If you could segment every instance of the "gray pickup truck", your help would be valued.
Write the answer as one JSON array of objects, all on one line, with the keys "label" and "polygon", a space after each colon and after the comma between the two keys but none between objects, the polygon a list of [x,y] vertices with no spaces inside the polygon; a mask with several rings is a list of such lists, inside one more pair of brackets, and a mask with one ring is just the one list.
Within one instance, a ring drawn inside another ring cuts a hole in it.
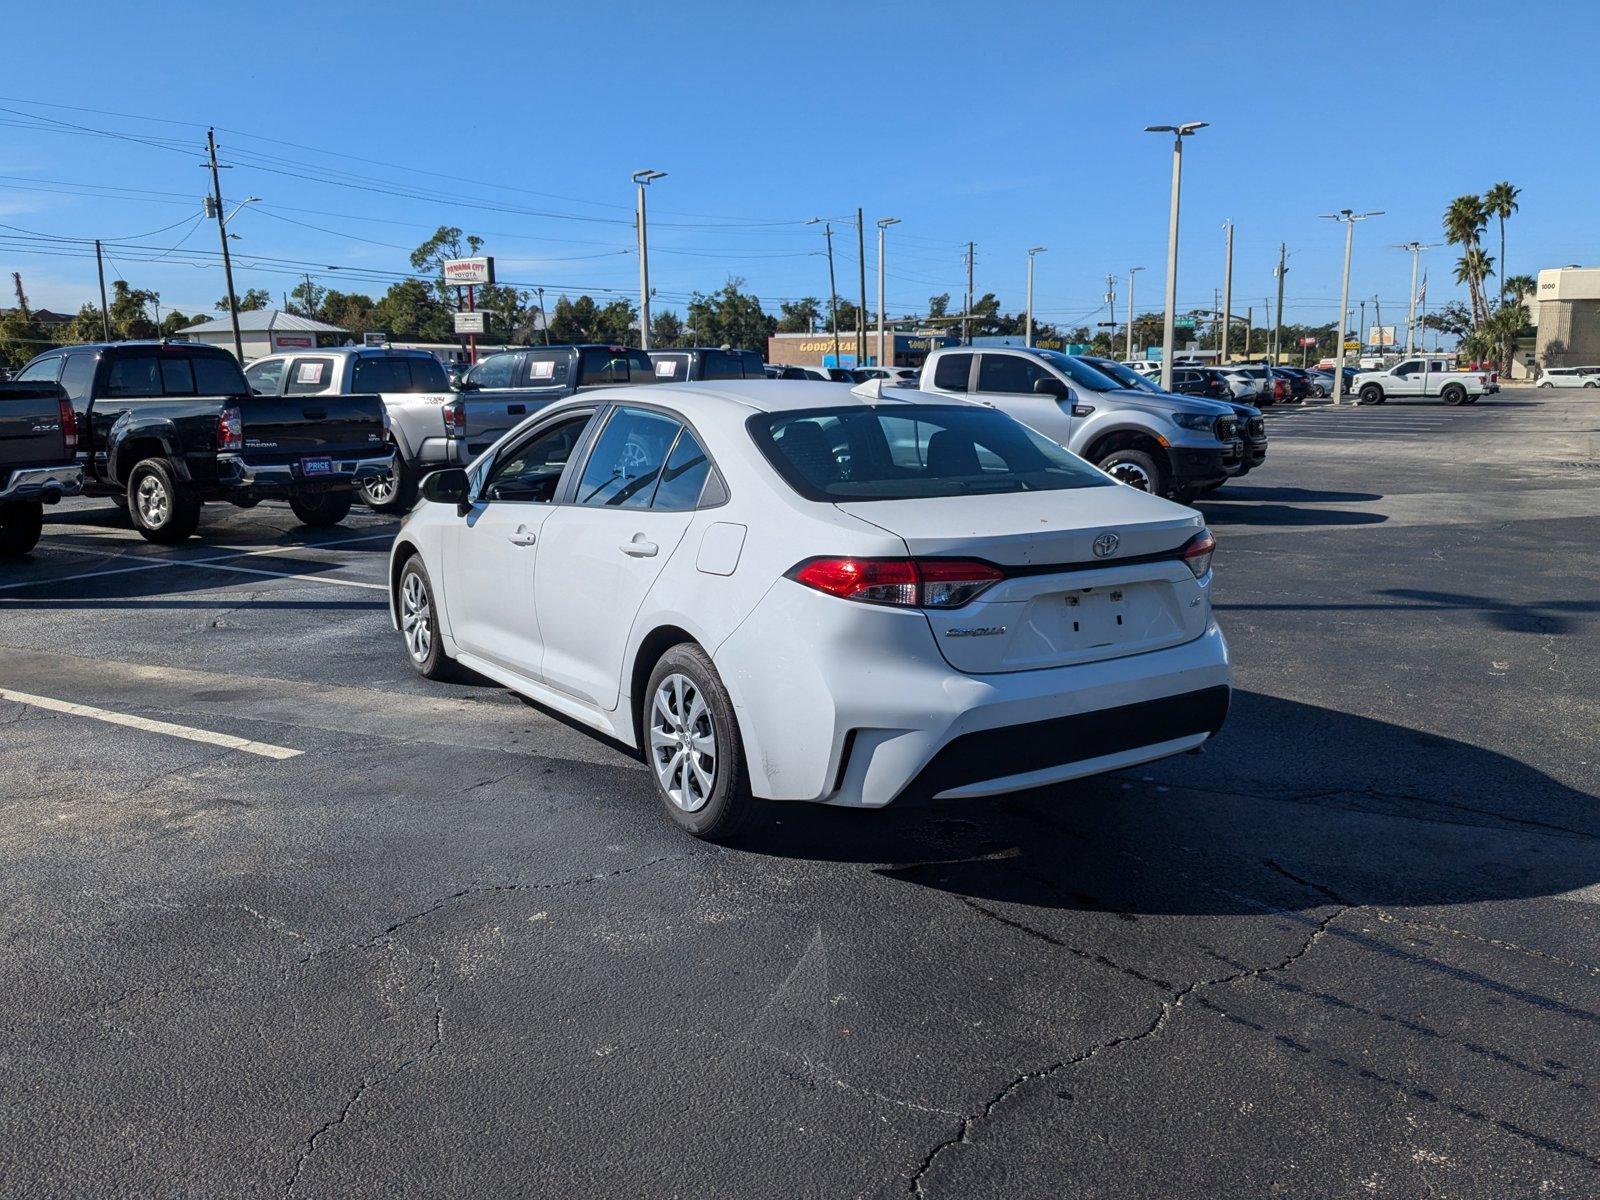
[{"label": "gray pickup truck", "polygon": [[367,481],[360,489],[361,499],[377,512],[405,513],[414,502],[420,476],[440,467],[464,466],[539,405],[516,393],[475,389],[458,393],[451,389],[443,365],[428,351],[366,347],[317,349],[273,354],[255,360],[245,370],[246,379],[255,395],[298,397],[377,394],[382,400],[396,454],[396,470]]},{"label": "gray pickup truck", "polygon": [[75,414],[66,392],[56,383],[0,383],[0,558],[26,555],[37,544],[42,528],[44,506],[81,492],[84,478],[77,457],[77,432]]}]

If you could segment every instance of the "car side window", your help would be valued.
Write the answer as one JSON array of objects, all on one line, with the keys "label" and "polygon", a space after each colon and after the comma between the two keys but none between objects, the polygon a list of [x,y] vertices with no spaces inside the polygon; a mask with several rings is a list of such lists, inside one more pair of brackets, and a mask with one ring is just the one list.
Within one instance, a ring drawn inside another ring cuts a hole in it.
[{"label": "car side window", "polygon": [[256,362],[246,369],[244,373],[252,393],[258,395],[278,395],[286,365],[286,359],[270,359]]},{"label": "car side window", "polygon": [[549,503],[553,500],[562,474],[590,418],[590,414],[582,414],[537,432],[525,441],[500,455],[489,472],[479,498],[483,501]]},{"label": "car side window", "polygon": [[711,466],[708,455],[691,432],[685,427],[680,434],[668,457],[651,505],[656,510],[678,511],[689,510],[698,506]]},{"label": "car side window", "polygon": [[109,398],[148,398],[161,396],[163,392],[157,357],[153,353],[117,356],[110,365],[104,393]]},{"label": "car side window", "polygon": [[308,395],[321,393],[333,385],[333,360],[328,358],[295,358],[291,365],[285,395]]},{"label": "car side window", "polygon": [[512,386],[517,356],[515,353],[502,353],[489,356],[470,369],[466,378],[471,382],[485,388],[508,388]]},{"label": "car side window", "polygon": [[1036,381],[1045,377],[1046,373],[1041,365],[1015,355],[982,354],[979,360],[978,392],[988,393],[1031,394]]},{"label": "car side window", "polygon": [[16,382],[56,382],[62,367],[62,357],[58,355],[38,360],[30,365],[14,377]]},{"label": "car side window", "polygon": [[98,360],[98,355],[90,351],[67,354],[60,383],[80,412],[85,406],[91,391]]},{"label": "car side window", "polygon": [[972,358],[971,354],[953,354],[940,357],[935,365],[934,386],[938,389],[955,392],[967,392]]},{"label": "car side window", "polygon": [[612,415],[591,451],[578,488],[576,502],[581,505],[632,508],[648,508],[668,453],[681,427],[677,421],[658,413],[620,406]]},{"label": "car side window", "polygon": [[1421,369],[1422,364],[1416,361],[1407,361],[1399,365],[1395,368],[1394,373],[1397,377],[1406,377],[1417,372]]}]

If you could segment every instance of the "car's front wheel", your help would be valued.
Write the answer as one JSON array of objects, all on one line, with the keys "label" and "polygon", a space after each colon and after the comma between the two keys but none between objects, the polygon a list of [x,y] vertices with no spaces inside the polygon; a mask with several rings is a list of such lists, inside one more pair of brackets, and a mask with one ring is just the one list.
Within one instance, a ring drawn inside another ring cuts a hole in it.
[{"label": "car's front wheel", "polygon": [[1118,482],[1158,496],[1165,495],[1167,488],[1166,472],[1153,456],[1145,451],[1130,448],[1111,451],[1102,457],[1096,465]]},{"label": "car's front wheel", "polygon": [[1359,403],[1366,405],[1376,405],[1384,402],[1384,393],[1382,387],[1376,384],[1368,384],[1361,388],[1359,394]]},{"label": "car's front wheel", "polygon": [[414,669],[428,679],[439,680],[449,679],[455,674],[453,664],[444,653],[431,581],[420,557],[413,555],[403,567],[397,589],[396,610],[409,661]]},{"label": "car's front wheel", "polygon": [[759,802],[751,795],[742,742],[732,703],[709,657],[697,646],[685,642],[669,649],[655,665],[643,696],[642,742],[657,794],[668,819],[691,835],[708,840],[723,840],[747,829],[759,816]]}]

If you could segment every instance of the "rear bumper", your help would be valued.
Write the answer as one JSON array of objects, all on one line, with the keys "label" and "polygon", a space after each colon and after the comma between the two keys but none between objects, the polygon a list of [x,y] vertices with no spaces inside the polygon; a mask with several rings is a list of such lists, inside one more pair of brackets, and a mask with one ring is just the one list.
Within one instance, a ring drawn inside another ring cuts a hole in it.
[{"label": "rear bumper", "polygon": [[52,504],[64,497],[79,495],[83,489],[84,478],[81,466],[75,462],[53,466],[20,468],[12,471],[4,484],[0,486],[0,502],[28,501]]},{"label": "rear bumper", "polygon": [[[419,466],[428,470],[451,467],[466,467],[476,455],[465,439],[446,437],[431,437],[423,440],[418,447],[414,461]],[[492,440],[483,443],[480,449],[492,444]]]},{"label": "rear bumper", "polygon": [[274,497],[351,489],[371,479],[380,478],[392,472],[394,456],[392,451],[376,456],[329,456],[331,468],[328,474],[305,475],[299,461],[266,464],[248,461],[236,455],[218,455],[218,490],[230,494],[242,492],[256,498]]}]

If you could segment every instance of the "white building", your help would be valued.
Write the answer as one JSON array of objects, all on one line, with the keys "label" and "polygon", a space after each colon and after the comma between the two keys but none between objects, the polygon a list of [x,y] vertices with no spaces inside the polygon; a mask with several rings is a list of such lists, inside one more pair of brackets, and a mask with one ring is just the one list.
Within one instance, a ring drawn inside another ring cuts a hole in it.
[{"label": "white building", "polygon": [[[348,330],[281,310],[271,308],[238,313],[240,333],[246,363],[273,352],[345,344],[349,339]],[[221,347],[231,352],[235,349],[231,317],[225,315],[182,329],[178,335],[184,338]]]}]

